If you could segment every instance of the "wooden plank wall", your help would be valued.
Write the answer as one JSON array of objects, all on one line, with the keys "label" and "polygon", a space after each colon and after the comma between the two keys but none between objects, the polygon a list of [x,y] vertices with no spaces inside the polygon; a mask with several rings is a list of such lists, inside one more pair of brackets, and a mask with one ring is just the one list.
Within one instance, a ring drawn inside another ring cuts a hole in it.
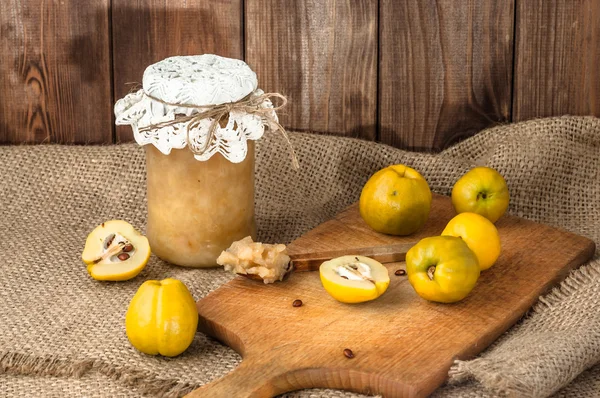
[{"label": "wooden plank wall", "polygon": [[108,143],[132,140],[129,128],[115,128],[112,105],[130,89],[125,83],[141,81],[144,67],[165,57],[178,54],[211,53],[245,59],[258,74],[261,88],[286,94],[291,105],[281,114],[282,123],[291,130],[313,131],[380,141],[399,147],[417,150],[439,150],[487,126],[544,116],[568,114],[600,114],[600,2],[594,0],[298,0],[92,0],[3,0],[0,10],[0,143]]},{"label": "wooden plank wall", "polygon": [[286,0],[246,0],[246,61],[257,73],[260,84],[265,90],[281,92],[288,96],[292,106],[281,115],[282,123],[291,129],[327,132],[333,134],[358,137],[372,140],[376,139],[378,11],[377,1],[369,0],[338,1],[328,0],[291,1]]},{"label": "wooden plank wall", "polygon": [[513,120],[518,121],[536,117],[567,114],[592,114],[600,117],[600,0],[520,0],[518,2],[516,26],[515,78],[513,104]]},{"label": "wooden plank wall", "polygon": [[103,143],[112,141],[112,106],[109,25],[109,0],[91,0],[84,2],[76,0],[44,1],[36,0],[3,0],[0,11],[0,143],[38,143],[47,142],[70,143]]},{"label": "wooden plank wall", "polygon": [[469,135],[487,126],[510,120],[513,47],[514,0],[475,1],[463,2],[460,8],[455,0],[409,0],[403,1],[381,0],[379,57],[380,61],[379,113],[380,141],[396,146],[417,149],[443,149],[465,135]]}]

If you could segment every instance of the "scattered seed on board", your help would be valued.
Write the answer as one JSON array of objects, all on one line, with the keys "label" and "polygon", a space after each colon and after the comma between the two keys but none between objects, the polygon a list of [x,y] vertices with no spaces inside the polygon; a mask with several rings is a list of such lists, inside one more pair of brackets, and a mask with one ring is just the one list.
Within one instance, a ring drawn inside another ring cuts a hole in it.
[{"label": "scattered seed on board", "polygon": [[352,350],[346,348],[343,352],[346,357],[350,359],[353,358],[354,358],[354,354],[353,354]]},{"label": "scattered seed on board", "polygon": [[396,271],[395,270],[395,275],[398,276],[402,276],[406,274],[406,271],[404,269],[400,269]]},{"label": "scattered seed on board", "polygon": [[304,304],[303,303],[301,300],[297,299],[298,300],[294,300],[293,305],[292,303],[293,307],[300,307]]},{"label": "scattered seed on board", "polygon": [[119,260],[124,261],[130,258],[129,254],[125,253],[122,253],[117,256],[117,257]]}]

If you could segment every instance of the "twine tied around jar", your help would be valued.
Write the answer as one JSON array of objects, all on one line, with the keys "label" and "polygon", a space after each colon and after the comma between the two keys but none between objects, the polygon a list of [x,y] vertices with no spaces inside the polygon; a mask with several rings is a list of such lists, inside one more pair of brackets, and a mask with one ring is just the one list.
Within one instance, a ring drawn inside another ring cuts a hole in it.
[{"label": "twine tied around jar", "polygon": [[[297,157],[285,128],[278,122],[274,116],[273,112],[282,108],[287,105],[287,98],[281,94],[277,93],[266,93],[259,95],[250,94],[238,101],[223,104],[202,106],[185,104],[178,104],[166,102],[148,94],[144,90],[144,95],[153,100],[166,105],[177,107],[190,108],[198,110],[198,113],[188,116],[182,115],[176,116],[173,120],[156,123],[139,129],[142,132],[186,122],[190,122],[187,126],[187,138],[189,143],[189,138],[190,130],[196,127],[201,120],[206,119],[213,119],[209,129],[207,139],[203,147],[199,150],[195,150],[189,145],[188,146],[195,155],[201,155],[206,152],[214,137],[218,123],[231,112],[235,111],[258,115],[266,120],[270,129],[274,130],[273,125],[279,131],[284,138],[289,148],[292,159],[292,164],[294,169],[299,169],[299,163]],[[280,105],[270,108],[261,106],[265,100],[269,100],[276,97],[282,101]]]}]

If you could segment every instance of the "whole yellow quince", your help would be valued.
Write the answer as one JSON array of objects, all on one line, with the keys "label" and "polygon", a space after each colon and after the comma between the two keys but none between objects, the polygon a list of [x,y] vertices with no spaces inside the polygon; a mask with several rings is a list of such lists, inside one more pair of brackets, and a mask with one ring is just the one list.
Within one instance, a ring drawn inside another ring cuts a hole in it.
[{"label": "whole yellow quince", "polygon": [[427,182],[418,171],[401,164],[396,164],[380,170],[373,175],[363,187],[359,201],[359,208],[361,216],[370,227],[378,232],[394,235],[410,235],[419,230],[428,219],[432,200],[432,195]]},{"label": "whole yellow quince", "polygon": [[179,280],[169,278],[161,281],[151,280],[144,282],[133,297],[126,314],[126,333],[131,344],[141,352],[151,355],[161,355],[169,357],[173,357],[182,353],[189,347],[193,340],[197,329],[198,317],[195,301],[186,286]]},{"label": "whole yellow quince", "polygon": [[441,235],[458,237],[462,238],[469,248],[473,251],[477,258],[481,271],[485,270],[491,267],[495,263],[499,256],[501,251],[501,244],[498,231],[494,224],[486,218],[476,213],[465,212],[457,215],[448,223]]},{"label": "whole yellow quince", "polygon": [[478,214],[486,218],[494,223],[503,215],[508,208],[510,197],[506,181],[502,175],[494,169],[487,167],[476,167],[469,171],[458,180],[453,187],[451,196],[453,205],[457,213],[470,212]]},{"label": "whole yellow quince", "polygon": [[480,269],[476,255],[461,238],[449,236],[433,236],[435,237],[424,238],[409,250],[406,255],[406,270],[409,281],[418,295],[427,300],[444,303],[453,303],[464,299],[475,286],[480,274]]}]

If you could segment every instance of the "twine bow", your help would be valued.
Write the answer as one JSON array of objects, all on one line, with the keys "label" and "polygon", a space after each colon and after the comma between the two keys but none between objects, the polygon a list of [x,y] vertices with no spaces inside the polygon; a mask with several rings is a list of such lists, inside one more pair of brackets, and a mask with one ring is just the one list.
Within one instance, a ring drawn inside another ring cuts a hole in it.
[{"label": "twine bow", "polygon": [[[273,112],[282,108],[288,103],[286,97],[278,93],[266,93],[259,95],[253,95],[252,93],[238,101],[215,105],[202,106],[183,104],[176,104],[163,101],[144,92],[144,95],[157,102],[176,107],[190,108],[199,110],[199,112],[189,116],[181,115],[175,117],[174,120],[161,122],[138,129],[142,132],[186,122],[190,122],[187,126],[187,134],[188,146],[193,153],[197,155],[202,155],[207,151],[213,139],[218,123],[231,112],[234,111],[258,115],[267,121],[268,125],[271,130],[278,130],[285,139],[291,154],[293,168],[298,170],[299,166],[298,160],[285,128],[278,122],[274,116]],[[194,150],[190,144],[189,146],[191,129],[196,128],[202,119],[212,119],[206,142],[200,150]],[[272,108],[260,106],[266,101],[272,98],[277,98],[281,100],[281,104]]]}]

